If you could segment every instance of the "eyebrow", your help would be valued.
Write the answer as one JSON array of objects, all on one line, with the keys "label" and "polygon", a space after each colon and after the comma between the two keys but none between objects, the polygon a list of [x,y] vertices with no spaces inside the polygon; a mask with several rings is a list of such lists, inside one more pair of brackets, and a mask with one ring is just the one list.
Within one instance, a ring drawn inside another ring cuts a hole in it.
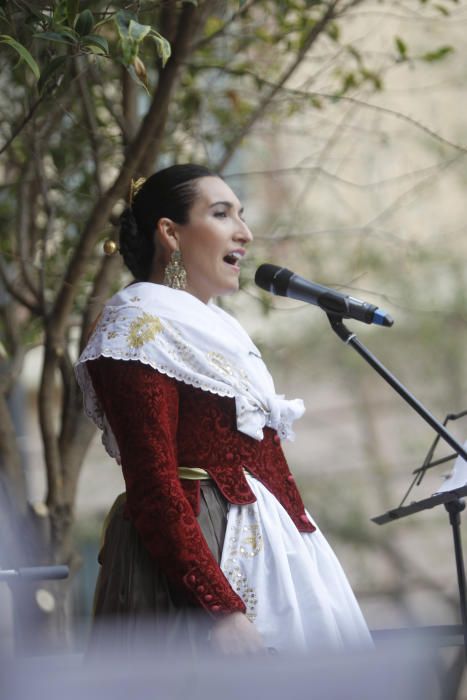
[{"label": "eyebrow", "polygon": [[[224,205],[230,209],[234,208],[234,206],[231,202],[227,201],[217,201],[209,206],[209,208],[212,208],[220,205]],[[239,210],[239,214],[243,214],[244,212],[244,207],[242,206]]]}]

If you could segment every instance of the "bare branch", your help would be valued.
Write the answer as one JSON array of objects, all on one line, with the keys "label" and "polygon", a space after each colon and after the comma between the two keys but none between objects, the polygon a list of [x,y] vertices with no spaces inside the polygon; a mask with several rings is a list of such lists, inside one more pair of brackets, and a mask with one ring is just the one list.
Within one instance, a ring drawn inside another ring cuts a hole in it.
[{"label": "bare branch", "polygon": [[102,309],[108,296],[112,284],[122,267],[122,260],[120,255],[104,256],[100,268],[95,278],[93,288],[88,300],[87,307],[83,315],[83,321],[81,331],[80,347],[79,350],[82,351],[87,342],[90,330],[98,315]]},{"label": "bare branch", "polygon": [[69,441],[63,444],[62,459],[65,479],[63,496],[66,502],[72,504],[75,502],[76,494],[80,472],[83,464],[86,452],[97,429],[95,426],[84,413],[82,409],[82,397],[80,392],[76,392],[76,398],[77,402],[71,423],[73,432]]},{"label": "bare branch", "polygon": [[42,311],[41,307],[36,303],[25,296],[23,292],[18,289],[15,283],[10,280],[7,271],[5,262],[2,256],[0,256],[0,280],[11,297],[17,301],[26,308],[36,315],[41,315]]},{"label": "bare branch", "polygon": [[0,149],[0,155],[6,151],[14,140],[19,134],[26,126],[32,118],[38,106],[40,105],[44,98],[44,94],[35,101],[31,107],[28,112],[18,125],[14,128],[9,138],[6,142]]},{"label": "bare branch", "polygon": [[[305,98],[318,97],[335,102],[342,101],[374,111],[395,117],[412,125],[431,136],[438,141],[466,154],[467,152],[467,147],[456,143],[449,140],[423,124],[418,120],[408,115],[393,109],[379,105],[376,105],[354,97],[346,95],[340,95],[311,91],[303,91],[281,85],[280,89],[292,95],[300,96]],[[261,79],[264,84],[268,84],[269,80]],[[279,85],[276,83],[270,83],[272,87]]]},{"label": "bare branch", "polygon": [[56,342],[56,337],[49,332],[46,337],[43,366],[38,399],[38,410],[44,453],[48,487],[47,502],[48,506],[55,506],[62,502],[63,492],[63,481],[61,469],[60,451],[56,432],[54,412],[55,403],[55,375],[59,357],[64,352],[63,345]]},{"label": "bare branch", "polygon": [[322,166],[304,166],[300,165],[282,168],[275,168],[271,170],[253,170],[246,172],[229,173],[225,178],[227,180],[238,178],[250,177],[269,177],[274,178],[281,175],[315,173],[335,182],[341,184],[358,189],[365,189],[380,188],[394,183],[427,175],[431,173],[436,173],[441,169],[458,161],[459,155],[455,157],[421,168],[389,177],[369,182],[356,182],[340,176],[327,170]]},{"label": "bare branch", "polygon": [[289,67],[284,71],[277,82],[272,85],[267,95],[264,96],[257,107],[237,133],[215,168],[218,172],[222,172],[232,157],[239,145],[255,124],[263,115],[276,95],[295,72],[301,64],[309,50],[321,34],[327,25],[335,18],[336,10],[339,4],[340,0],[334,0],[329,3],[328,8],[319,21],[314,24],[308,33],[304,40],[301,48],[296,57]]},{"label": "bare branch", "polygon": [[101,164],[98,127],[94,111],[94,104],[89,90],[89,86],[86,80],[87,67],[83,65],[88,58],[84,56],[77,56],[75,59],[76,77],[83,107],[83,112],[94,160],[94,175],[97,191],[101,196],[102,192]]},{"label": "bare branch", "polygon": [[208,36],[200,40],[193,45],[193,50],[196,51],[203,48],[219,37],[225,34],[228,29],[238,18],[244,14],[254,5],[257,0],[247,0],[244,4],[240,6],[220,28]]},{"label": "bare branch", "polygon": [[47,248],[47,242],[51,236],[55,217],[55,206],[49,197],[48,182],[47,176],[44,169],[43,158],[41,151],[41,145],[36,137],[33,140],[35,155],[34,162],[38,178],[38,182],[40,187],[45,211],[47,219],[47,222],[42,234],[41,246],[42,254],[42,264],[40,267],[40,296],[41,302],[45,309],[46,270]]},{"label": "bare branch", "polygon": [[27,507],[26,488],[26,484],[20,452],[17,444],[15,427],[13,423],[5,394],[2,392],[0,395],[0,470],[7,478],[7,482],[14,497],[15,505],[21,513],[25,513]]},{"label": "bare branch", "polygon": [[442,164],[433,172],[429,172],[423,179],[416,183],[400,194],[388,205],[374,217],[364,224],[364,228],[374,226],[393,212],[406,201],[409,196],[425,187],[429,183],[460,160],[464,158],[465,154],[462,152],[457,154],[455,158],[449,160]]},{"label": "bare branch", "polygon": [[61,411],[62,423],[60,431],[59,444],[61,454],[63,451],[63,443],[68,435],[67,426],[67,420],[70,416],[70,406],[74,405],[73,398],[73,394],[76,387],[76,383],[74,379],[73,366],[68,349],[68,341],[63,348],[63,352],[58,353],[58,365],[62,381],[62,404]]},{"label": "bare branch", "polygon": [[[432,137],[438,141],[466,154],[467,152],[467,147],[456,143],[444,137],[411,116],[390,108],[370,103],[360,99],[346,95],[340,95],[311,91],[305,91],[294,89],[278,83],[273,83],[252,73],[251,75],[267,86],[268,85],[272,88],[277,88],[291,95],[296,95],[305,98],[318,97],[332,101],[333,103],[342,101],[374,111],[392,116],[408,123]],[[235,73],[235,71],[227,68],[225,70]],[[243,74],[248,74],[244,70]]]},{"label": "bare branch", "polygon": [[122,78],[122,102],[123,120],[121,126],[125,144],[129,143],[134,139],[138,129],[137,98],[137,85],[126,69],[123,66],[121,70]]},{"label": "bare branch", "polygon": [[27,246],[30,231],[33,225],[31,211],[31,204],[34,200],[31,194],[31,184],[29,180],[30,163],[28,163],[24,173],[21,174],[19,185],[19,203],[18,212],[19,216],[18,229],[18,237],[19,265],[22,278],[26,286],[36,302],[40,307],[39,291],[29,272],[28,265],[29,252]]},{"label": "bare branch", "polygon": [[155,160],[160,150],[167,120],[171,96],[178,80],[180,68],[184,63],[205,16],[216,3],[217,2],[205,2],[199,10],[189,3],[185,3],[179,17],[177,33],[173,45],[171,58],[165,69],[161,74],[156,96],[155,97],[159,102],[159,121],[153,131],[152,139],[149,139],[146,145],[146,152],[141,162],[140,169],[141,174],[146,175],[153,169]]},{"label": "bare branch", "polygon": [[167,2],[162,5],[160,19],[160,33],[168,40],[170,44],[174,43],[176,37],[177,27],[177,14],[178,12],[176,3],[172,2]]},{"label": "bare branch", "polygon": [[[432,137],[439,142],[449,146],[463,153],[467,153],[467,147],[456,143],[449,140],[423,124],[418,120],[408,115],[386,107],[369,103],[354,97],[343,95],[339,96],[317,92],[304,93],[310,97],[313,96],[320,97],[334,101],[343,101],[381,113],[395,117],[412,125]],[[292,92],[297,93],[294,89]]]},{"label": "bare branch", "polygon": [[[16,382],[22,370],[25,356],[25,348],[20,337],[17,310],[14,303],[10,302],[0,306],[0,316],[2,320],[2,325],[5,335],[5,341],[7,354],[7,358],[4,362],[4,366],[8,365],[6,372],[0,372],[0,392],[6,395],[10,392],[13,386]],[[2,359],[0,355],[0,363]]]}]

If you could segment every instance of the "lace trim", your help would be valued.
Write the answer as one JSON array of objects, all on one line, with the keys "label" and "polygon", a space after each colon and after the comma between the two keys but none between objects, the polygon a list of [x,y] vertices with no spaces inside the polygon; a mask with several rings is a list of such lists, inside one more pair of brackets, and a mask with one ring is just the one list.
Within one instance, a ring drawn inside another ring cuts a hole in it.
[{"label": "lace trim", "polygon": [[[237,428],[257,440],[263,440],[263,428],[267,426],[276,429],[282,439],[293,439],[292,422],[303,413],[303,404],[300,400],[288,401],[274,393],[272,380],[260,357],[253,361],[248,352],[232,338],[232,346],[222,345],[223,353],[213,349],[216,339],[205,334],[203,325],[188,331],[193,334],[193,345],[173,323],[133,305],[123,307],[109,306],[105,309],[76,367],[77,378],[84,395],[84,411],[104,433],[102,441],[108,453],[119,461],[119,453],[116,441],[108,424],[84,363],[103,357],[126,361],[137,361],[175,380],[218,396],[235,398],[237,413]],[[129,302],[136,303],[139,297],[132,297]],[[269,389],[264,394],[261,386]]]},{"label": "lace trim", "polygon": [[[120,456],[117,442],[104,413],[95,391],[85,362],[81,361],[75,368],[77,380],[83,394],[83,405],[85,414],[91,419],[102,432],[102,443],[108,454],[120,464]],[[199,381],[191,375],[175,371],[163,364],[159,364],[142,357],[134,358],[125,354],[100,352],[102,353],[87,353],[86,361],[95,360],[102,356],[111,359],[126,361],[137,361],[169,377],[185,384],[208,392],[214,395],[232,398],[236,396],[234,391],[222,390],[214,385]],[[274,428],[281,439],[292,441],[296,438],[292,426],[294,418],[282,420],[276,425],[270,420],[271,416],[262,409],[249,405],[238,396],[237,409],[241,419],[248,413],[251,421],[255,413],[256,432],[255,439],[263,439],[262,429],[266,426]]]}]

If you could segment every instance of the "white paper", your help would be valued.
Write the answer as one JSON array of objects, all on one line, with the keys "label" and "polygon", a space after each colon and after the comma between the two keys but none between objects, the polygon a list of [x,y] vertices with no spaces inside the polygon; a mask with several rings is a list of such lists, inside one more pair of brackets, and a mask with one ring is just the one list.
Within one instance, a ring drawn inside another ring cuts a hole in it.
[{"label": "white paper", "polygon": [[[467,485],[467,462],[459,455],[458,455],[454,464],[451,474],[444,478],[444,482],[436,493],[441,493],[459,488]],[[467,441],[465,441],[463,445],[464,449],[467,449]]]}]

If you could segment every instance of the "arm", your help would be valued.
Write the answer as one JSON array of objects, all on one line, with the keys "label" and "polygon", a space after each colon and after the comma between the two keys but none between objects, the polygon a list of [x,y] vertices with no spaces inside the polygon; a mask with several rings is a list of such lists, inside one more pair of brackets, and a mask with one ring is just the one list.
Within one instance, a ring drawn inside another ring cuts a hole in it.
[{"label": "arm", "polygon": [[245,607],[240,597],[233,591],[208,546],[180,483],[177,471],[178,465],[176,440],[178,417],[178,390],[176,381],[138,362],[116,360],[102,357],[87,364],[97,394],[119,445],[123,472],[126,484],[128,509],[132,520],[145,546],[173,582],[186,590],[198,605],[203,607],[215,618],[237,611],[244,612]]}]

